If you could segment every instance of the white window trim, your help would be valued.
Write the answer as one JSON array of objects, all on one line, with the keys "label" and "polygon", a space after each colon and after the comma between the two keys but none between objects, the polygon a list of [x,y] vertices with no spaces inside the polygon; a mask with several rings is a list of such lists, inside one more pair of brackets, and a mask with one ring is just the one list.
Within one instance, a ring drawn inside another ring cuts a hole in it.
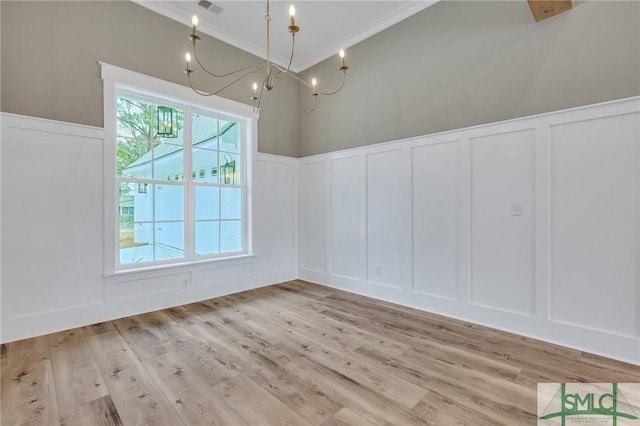
[{"label": "white window trim", "polygon": [[[148,271],[152,270],[236,259],[253,255],[252,184],[252,173],[257,152],[257,119],[251,106],[238,102],[217,96],[203,97],[193,92],[190,88],[104,63],[100,62],[103,84],[104,118],[104,211],[104,265],[105,277],[122,273]],[[162,261],[137,267],[119,265],[119,256],[117,242],[119,204],[116,194],[116,100],[118,91],[149,96],[159,99],[166,99],[169,103],[189,105],[220,117],[241,123],[244,130],[245,148],[245,182],[246,193],[243,205],[246,235],[244,237],[245,250],[242,254],[234,253],[229,256],[197,259],[181,259],[171,262]]]}]

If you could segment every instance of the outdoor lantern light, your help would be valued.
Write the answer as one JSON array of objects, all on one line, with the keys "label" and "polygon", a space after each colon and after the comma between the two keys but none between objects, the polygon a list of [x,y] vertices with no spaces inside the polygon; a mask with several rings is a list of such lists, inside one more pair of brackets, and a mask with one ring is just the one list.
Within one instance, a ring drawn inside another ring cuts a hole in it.
[{"label": "outdoor lantern light", "polygon": [[162,137],[169,138],[177,138],[177,111],[171,107],[161,106],[157,106],[157,119],[156,123],[157,129],[157,135]]},{"label": "outdoor lantern light", "polygon": [[222,165],[221,164],[220,169],[223,184],[235,184],[235,160],[233,160],[229,154],[225,154],[224,158],[226,163]]}]

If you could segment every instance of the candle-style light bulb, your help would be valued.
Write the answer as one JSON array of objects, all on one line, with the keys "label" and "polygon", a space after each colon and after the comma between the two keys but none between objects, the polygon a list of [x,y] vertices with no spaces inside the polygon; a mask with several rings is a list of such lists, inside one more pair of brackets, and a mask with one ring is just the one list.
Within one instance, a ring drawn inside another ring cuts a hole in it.
[{"label": "candle-style light bulb", "polygon": [[292,5],[290,5],[289,10],[290,20],[290,24],[291,26],[295,26],[295,7]]},{"label": "candle-style light bulb", "polygon": [[195,15],[193,15],[192,20],[192,35],[195,37],[197,34],[197,28],[199,21],[198,22],[198,17]]},{"label": "candle-style light bulb", "polygon": [[250,99],[254,105],[254,107],[257,100],[258,100],[257,93],[258,84],[255,81],[252,85],[252,95],[250,98]]},{"label": "candle-style light bulb", "polygon": [[252,85],[252,91],[253,89],[252,95],[250,98],[250,99],[254,105],[255,108],[256,102],[257,101],[258,101],[257,93],[258,85],[255,81]]},{"label": "candle-style light bulb", "polygon": [[312,82],[313,92],[314,95],[317,94],[317,80],[314,78],[312,78]]},{"label": "candle-style light bulb", "polygon": [[190,65],[191,57],[190,53],[187,52],[185,55],[186,67],[186,71],[189,72],[190,70]]},{"label": "candle-style light bulb", "polygon": [[345,67],[345,53],[343,49],[342,48],[339,52],[339,55],[341,59],[341,66],[344,67]]}]

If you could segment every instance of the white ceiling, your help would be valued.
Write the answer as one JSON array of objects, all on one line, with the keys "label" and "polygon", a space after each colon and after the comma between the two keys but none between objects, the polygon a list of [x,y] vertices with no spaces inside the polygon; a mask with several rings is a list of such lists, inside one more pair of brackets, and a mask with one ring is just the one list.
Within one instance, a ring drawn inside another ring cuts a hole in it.
[{"label": "white ceiling", "polygon": [[[353,0],[345,1],[315,0],[270,0],[271,28],[271,60],[286,67],[289,57],[291,37],[288,31],[289,21],[288,9],[290,4],[294,4],[296,8],[296,24],[301,28],[296,37],[295,55],[292,70],[298,72],[306,69],[337,53],[341,49],[347,50],[347,64],[349,47],[434,4],[440,0],[403,1],[399,0],[387,1]],[[197,5],[198,0],[132,0],[136,3],[185,25],[185,40],[190,31],[192,15],[196,14],[200,22],[198,30],[246,51],[266,59],[266,24],[265,19],[266,1],[243,0],[227,1],[210,0],[213,4],[221,7],[223,11],[218,15]]]}]

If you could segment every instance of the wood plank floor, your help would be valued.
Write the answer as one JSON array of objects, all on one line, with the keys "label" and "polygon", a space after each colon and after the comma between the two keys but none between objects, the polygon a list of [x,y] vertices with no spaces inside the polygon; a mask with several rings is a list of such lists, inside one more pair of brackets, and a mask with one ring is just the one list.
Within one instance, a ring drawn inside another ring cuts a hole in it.
[{"label": "wood plank floor", "polygon": [[543,382],[640,382],[640,367],[622,363],[499,331],[304,282],[295,281],[225,297],[2,345],[1,425],[206,425],[217,424],[244,425],[510,425],[536,425],[536,383]]}]

